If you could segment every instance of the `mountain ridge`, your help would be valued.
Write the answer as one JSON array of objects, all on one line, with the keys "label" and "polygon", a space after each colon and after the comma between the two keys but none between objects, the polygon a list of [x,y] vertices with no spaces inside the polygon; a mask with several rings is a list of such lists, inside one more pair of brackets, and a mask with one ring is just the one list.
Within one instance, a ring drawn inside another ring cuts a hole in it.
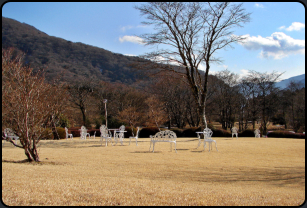
[{"label": "mountain ridge", "polygon": [[301,74],[303,75],[299,75],[291,77],[287,79],[285,79],[275,83],[275,86],[281,88],[279,89],[283,89],[287,88],[288,84],[290,84],[290,82],[293,82],[300,83],[305,86],[305,74]]},{"label": "mountain ridge", "polygon": [[6,48],[13,47],[25,53],[25,63],[30,63],[30,66],[35,69],[45,69],[46,75],[46,79],[50,80],[56,77],[60,73],[64,71],[63,80],[72,81],[85,77],[89,78],[94,77],[99,80],[110,82],[117,82],[127,84],[133,84],[139,79],[145,79],[144,75],[140,76],[130,65],[140,60],[140,57],[127,56],[109,51],[104,49],[78,42],[72,42],[58,37],[50,36],[47,34],[26,23],[21,23],[13,19],[2,17],[2,48]]}]

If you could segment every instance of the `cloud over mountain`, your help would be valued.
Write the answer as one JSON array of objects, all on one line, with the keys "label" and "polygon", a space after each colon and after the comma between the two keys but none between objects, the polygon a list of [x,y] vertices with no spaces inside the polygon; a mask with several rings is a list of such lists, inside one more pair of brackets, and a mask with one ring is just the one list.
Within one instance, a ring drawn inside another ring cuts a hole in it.
[{"label": "cloud over mountain", "polygon": [[138,44],[145,44],[144,40],[142,38],[135,36],[126,36],[128,35],[121,37],[119,39],[120,42],[130,42]]},{"label": "cloud over mountain", "polygon": [[291,37],[287,35],[282,32],[276,32],[271,35],[272,36],[266,37],[257,36],[244,35],[246,39],[241,43],[242,46],[249,50],[261,50],[260,55],[260,57],[265,58],[273,57],[275,59],[281,59],[286,57],[290,55],[299,54],[305,54],[305,40],[294,39]]}]

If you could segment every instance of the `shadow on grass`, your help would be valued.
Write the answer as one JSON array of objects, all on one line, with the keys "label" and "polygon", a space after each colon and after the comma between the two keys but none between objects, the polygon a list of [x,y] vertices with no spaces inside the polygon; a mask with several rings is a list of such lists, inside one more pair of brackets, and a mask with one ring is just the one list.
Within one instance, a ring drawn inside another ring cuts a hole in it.
[{"label": "shadow on grass", "polygon": [[136,151],[132,152],[129,153],[162,153],[162,151],[154,151],[156,152],[148,151]]},{"label": "shadow on grass", "polygon": [[[25,159],[23,160],[16,161],[12,160],[2,160],[2,162],[7,163],[18,163],[33,165],[63,165],[68,164],[63,162],[46,161],[41,161],[37,162],[33,161],[29,161],[28,159]],[[47,159],[48,161],[48,158],[44,158]]]}]

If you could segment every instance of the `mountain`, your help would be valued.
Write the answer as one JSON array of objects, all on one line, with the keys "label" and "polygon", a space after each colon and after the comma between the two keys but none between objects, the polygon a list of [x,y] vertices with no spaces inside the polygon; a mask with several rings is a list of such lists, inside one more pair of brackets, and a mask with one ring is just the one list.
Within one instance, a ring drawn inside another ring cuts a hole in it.
[{"label": "mountain", "polygon": [[279,89],[283,89],[287,87],[290,82],[301,83],[302,83],[303,86],[305,86],[305,74],[303,74],[301,75],[295,76],[281,81],[276,83],[275,86],[281,88]]},{"label": "mountain", "polygon": [[29,64],[33,69],[45,69],[47,80],[51,80],[59,74],[64,71],[63,80],[67,82],[82,78],[83,77],[94,77],[100,80],[111,82],[118,82],[126,84],[130,84],[139,79],[144,79],[143,74],[142,76],[131,67],[131,64],[141,59],[140,58],[113,53],[104,49],[92,46],[78,42],[76,43],[56,37],[50,36],[43,32],[38,30],[34,27],[25,23],[21,23],[13,19],[2,17],[2,48],[14,47],[22,51],[26,54],[25,59],[25,64]]}]

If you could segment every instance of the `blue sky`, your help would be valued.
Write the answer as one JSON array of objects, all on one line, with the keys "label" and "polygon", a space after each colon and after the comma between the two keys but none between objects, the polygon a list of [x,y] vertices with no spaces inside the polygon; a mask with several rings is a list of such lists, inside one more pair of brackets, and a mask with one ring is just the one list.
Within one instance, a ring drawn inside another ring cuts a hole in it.
[{"label": "blue sky", "polygon": [[[141,22],[145,20],[133,6],[142,4],[138,2],[26,2],[10,2],[2,5],[2,16],[14,19],[20,22],[26,23],[52,36],[59,37],[74,42],[80,42],[108,50],[112,52],[127,55],[141,55],[152,50],[152,47],[144,46],[136,36],[154,31],[152,27],[142,25]],[[246,74],[248,70],[252,70],[260,72],[284,72],[280,79],[286,79],[290,77],[305,74],[305,10],[304,5],[298,2],[245,2],[243,5],[247,12],[251,12],[251,22],[246,24],[243,28],[234,29],[234,35],[244,35],[248,38],[244,44],[233,44],[234,49],[220,50],[216,55],[222,58],[223,63],[219,65],[216,64],[211,66],[210,73],[214,73],[225,69],[240,75]]]}]

